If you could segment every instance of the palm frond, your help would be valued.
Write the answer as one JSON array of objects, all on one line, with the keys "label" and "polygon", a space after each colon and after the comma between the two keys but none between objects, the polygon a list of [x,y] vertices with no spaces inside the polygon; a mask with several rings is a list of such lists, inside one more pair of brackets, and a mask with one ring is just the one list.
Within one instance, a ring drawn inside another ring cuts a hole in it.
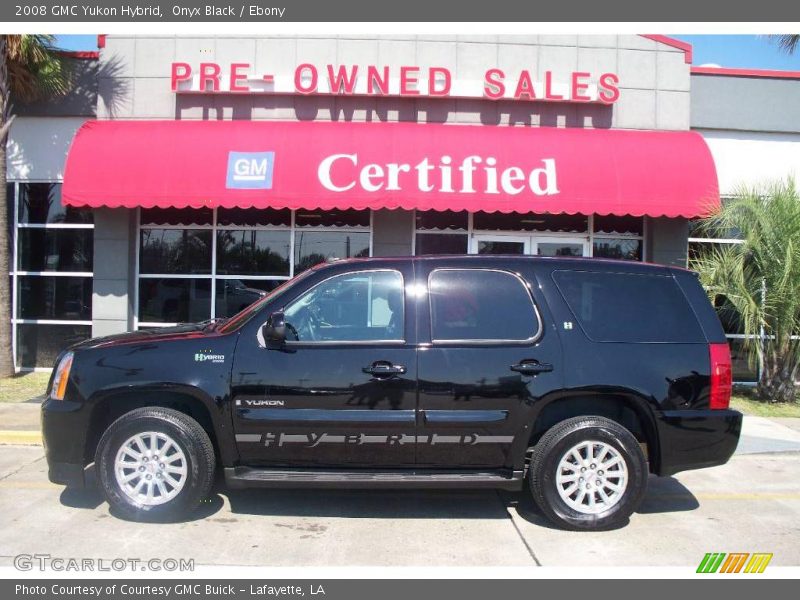
[{"label": "palm frond", "polygon": [[725,202],[719,212],[705,220],[701,226],[710,237],[729,238],[734,230],[742,240],[742,244],[720,244],[713,246],[692,261],[691,266],[697,270],[710,297],[718,307],[728,307],[736,314],[743,333],[747,336],[746,344],[760,360],[780,362],[780,373],[796,373],[800,368],[800,342],[791,338],[800,332],[800,199],[794,180],[790,178],[761,185],[740,187],[733,198]]},{"label": "palm frond", "polygon": [[62,96],[68,92],[72,85],[73,75],[68,63],[60,54],[55,44],[55,38],[51,35],[36,34],[34,35],[4,35],[5,41],[5,61],[8,80],[7,84],[13,97],[23,102],[31,102],[45,98]]},{"label": "palm frond", "polygon": [[770,35],[768,36],[772,41],[778,45],[778,47],[790,55],[794,53],[800,43],[800,35],[796,34],[781,34],[779,35]]}]

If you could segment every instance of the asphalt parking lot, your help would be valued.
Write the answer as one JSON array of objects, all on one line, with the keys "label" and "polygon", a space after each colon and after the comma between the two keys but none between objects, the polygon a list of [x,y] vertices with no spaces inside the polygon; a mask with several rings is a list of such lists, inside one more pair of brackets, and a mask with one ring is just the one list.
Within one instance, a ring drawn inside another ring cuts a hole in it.
[{"label": "asphalt parking lot", "polygon": [[624,529],[599,533],[573,533],[552,529],[526,495],[485,491],[384,491],[264,490],[228,491],[218,485],[212,497],[189,521],[173,524],[139,524],[116,519],[95,490],[68,490],[48,483],[41,446],[0,445],[0,566],[11,566],[14,555],[42,553],[68,558],[194,558],[197,565],[336,566],[628,566],[696,566],[706,552],[773,552],[772,565],[800,565],[800,429],[795,422],[783,423],[748,417],[738,453],[726,466],[680,474],[673,478],[651,478],[645,502]]}]

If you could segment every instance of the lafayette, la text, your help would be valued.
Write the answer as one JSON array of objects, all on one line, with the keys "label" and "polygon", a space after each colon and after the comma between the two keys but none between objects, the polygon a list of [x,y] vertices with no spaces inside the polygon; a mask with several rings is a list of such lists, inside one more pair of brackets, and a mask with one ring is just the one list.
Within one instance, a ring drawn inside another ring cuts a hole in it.
[{"label": "lafayette, la text", "polygon": [[57,596],[80,596],[99,597],[103,595],[113,595],[118,593],[124,596],[157,596],[161,597],[180,596],[235,596],[239,595],[276,597],[277,598],[292,596],[324,596],[326,593],[323,586],[319,584],[292,585],[264,584],[251,584],[247,587],[240,587],[233,584],[186,584],[164,585],[136,584],[81,585],[60,583],[62,584],[43,585],[39,584],[32,585],[16,584],[16,595]]}]

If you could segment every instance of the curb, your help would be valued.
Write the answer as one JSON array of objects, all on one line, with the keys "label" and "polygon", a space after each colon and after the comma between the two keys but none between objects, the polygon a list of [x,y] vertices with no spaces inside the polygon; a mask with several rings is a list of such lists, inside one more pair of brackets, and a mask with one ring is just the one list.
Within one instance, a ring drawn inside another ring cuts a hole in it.
[{"label": "curb", "polygon": [[42,445],[42,436],[40,431],[28,430],[30,431],[20,430],[0,430],[0,445]]}]

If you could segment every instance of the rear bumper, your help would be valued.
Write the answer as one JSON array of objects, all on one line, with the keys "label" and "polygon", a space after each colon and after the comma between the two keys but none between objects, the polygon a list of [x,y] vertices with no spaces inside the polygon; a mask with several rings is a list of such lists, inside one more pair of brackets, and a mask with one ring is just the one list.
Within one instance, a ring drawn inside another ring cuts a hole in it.
[{"label": "rear bumper", "polygon": [[684,411],[665,411],[657,417],[660,445],[660,457],[657,474],[663,476],[668,476],[682,471],[716,466],[726,463],[735,451],[740,437],[743,415],[735,410],[686,410]]}]

